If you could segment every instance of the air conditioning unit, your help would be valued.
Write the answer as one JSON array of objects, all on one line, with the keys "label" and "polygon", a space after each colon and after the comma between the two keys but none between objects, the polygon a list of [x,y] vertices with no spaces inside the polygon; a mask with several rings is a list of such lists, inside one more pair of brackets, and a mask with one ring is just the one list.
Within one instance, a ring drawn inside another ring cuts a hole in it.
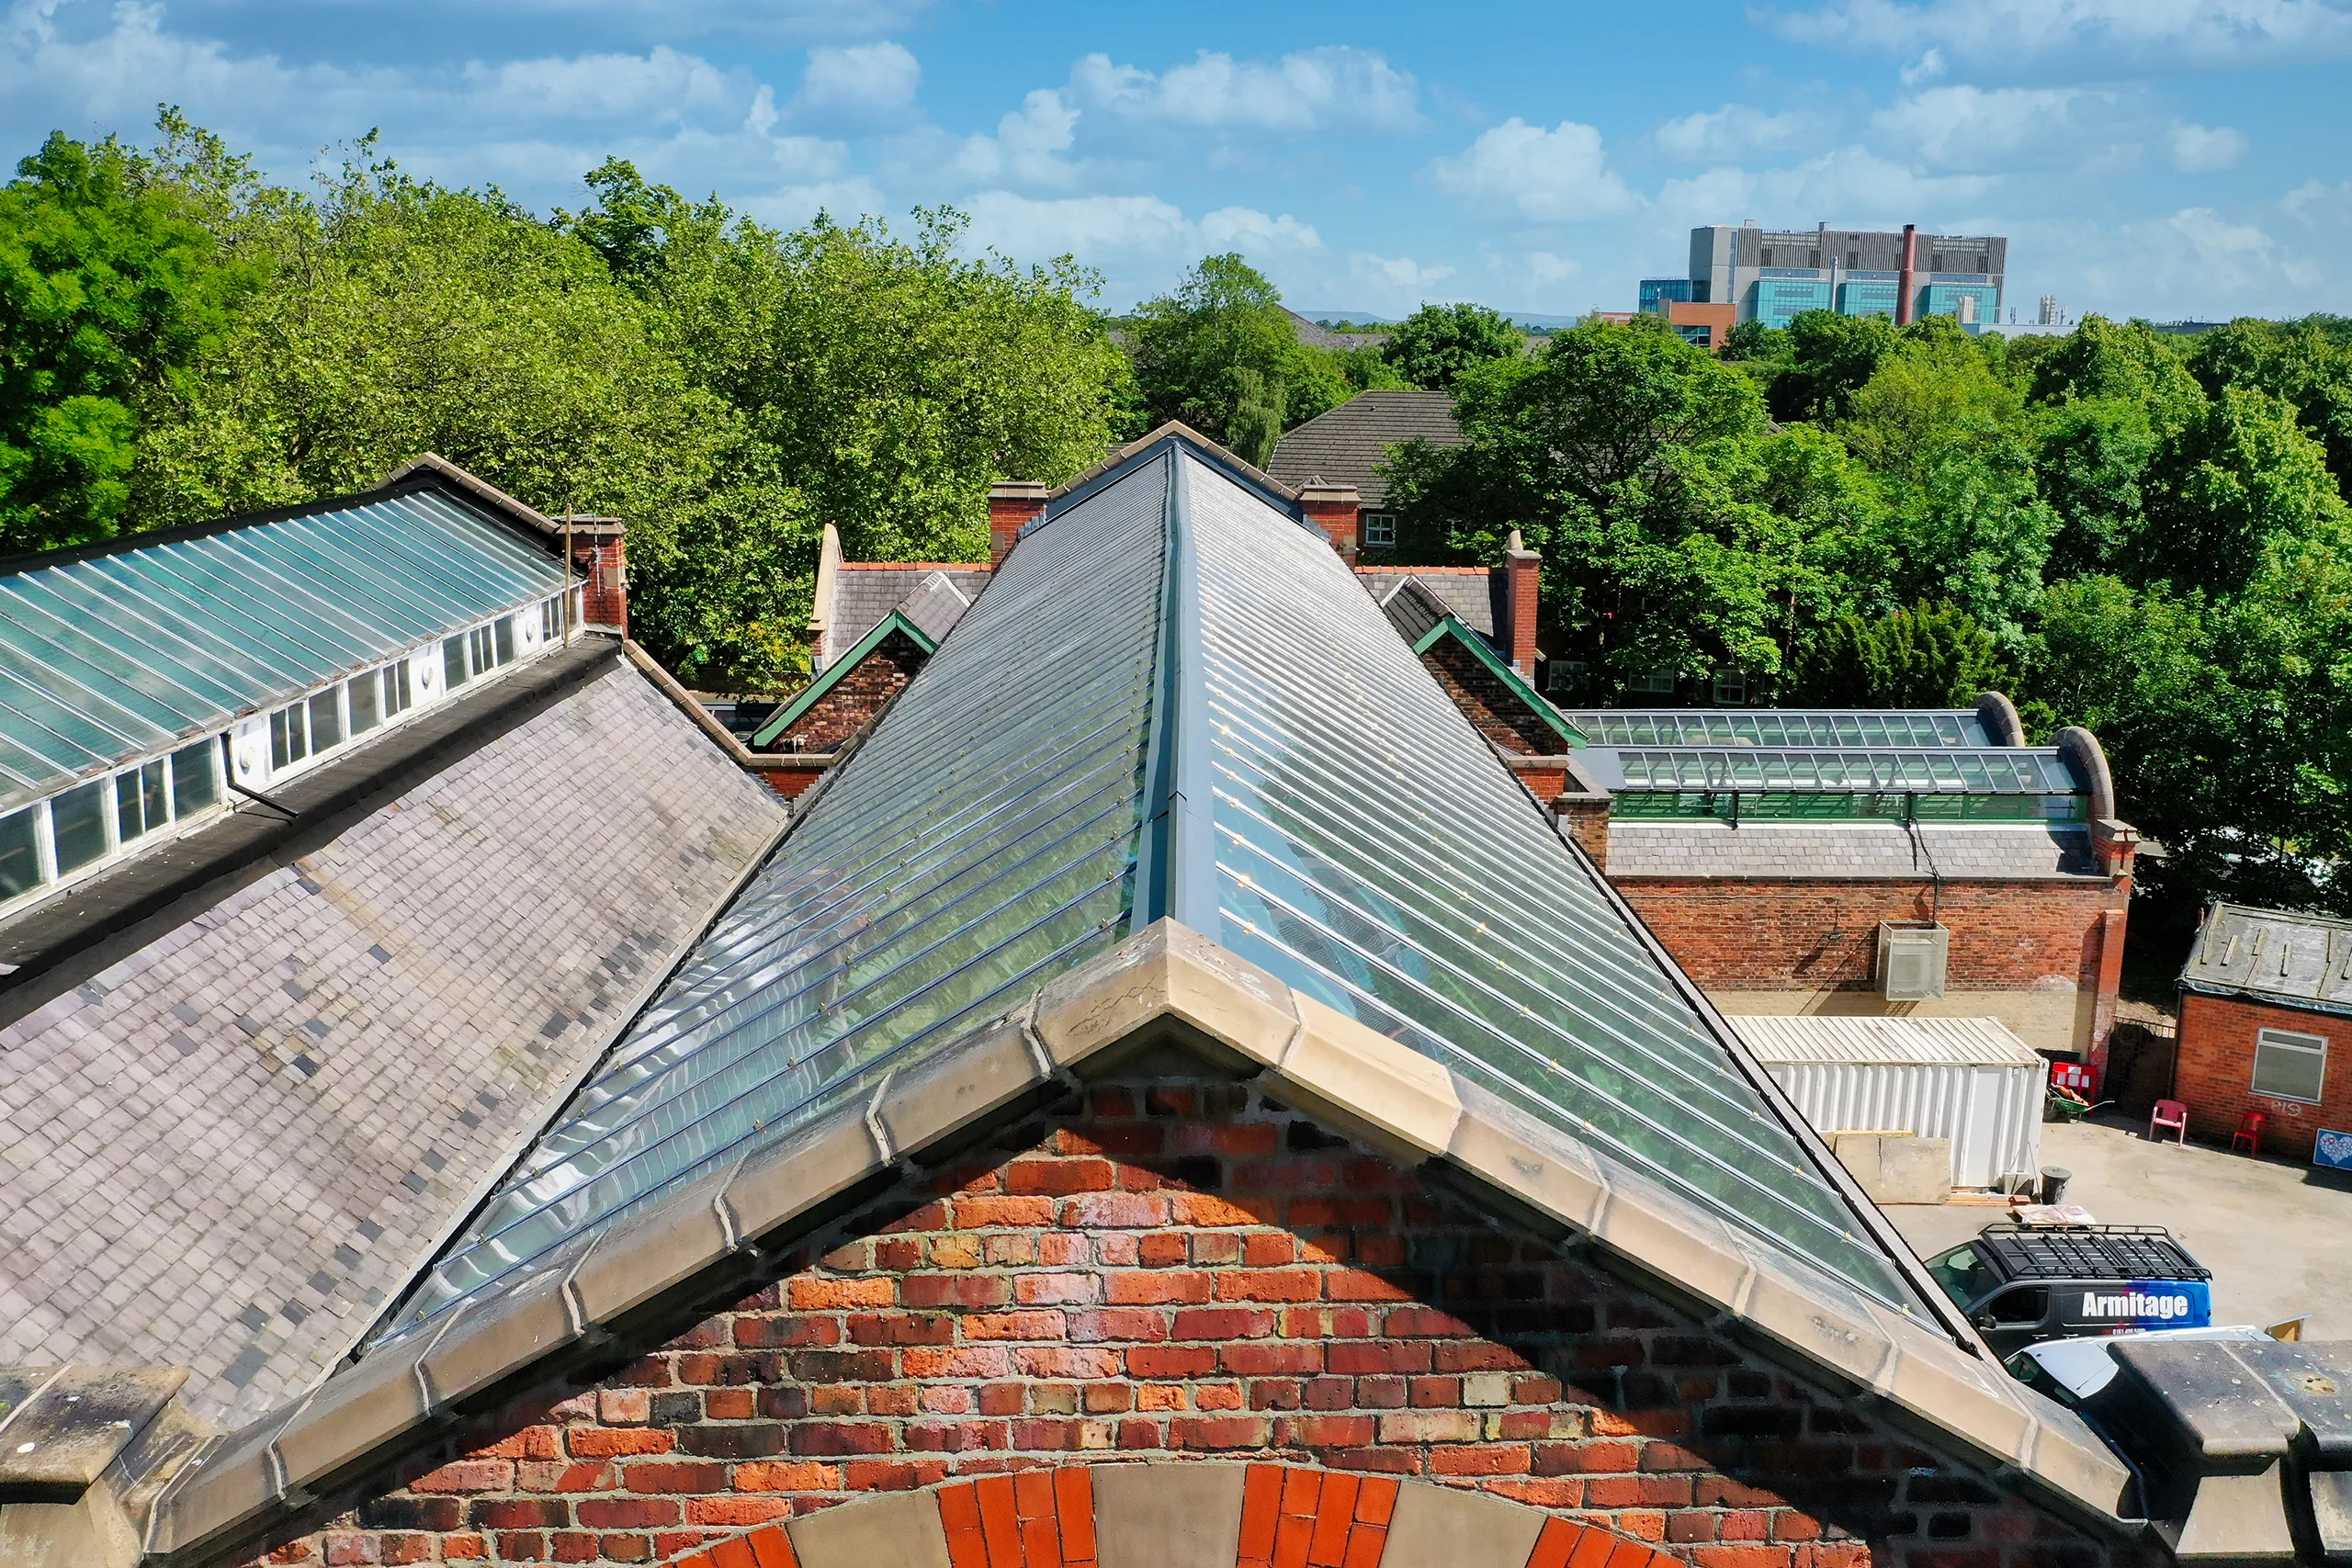
[{"label": "air conditioning unit", "polygon": [[1941,998],[1945,995],[1950,930],[1936,922],[1888,922],[1879,925],[1876,969],[1884,998],[1891,1002],[1913,1002]]}]

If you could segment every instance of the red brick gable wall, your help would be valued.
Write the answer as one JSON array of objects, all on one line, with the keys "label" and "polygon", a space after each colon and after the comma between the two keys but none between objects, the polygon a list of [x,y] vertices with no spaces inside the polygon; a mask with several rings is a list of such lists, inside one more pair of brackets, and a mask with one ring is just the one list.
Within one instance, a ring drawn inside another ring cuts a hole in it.
[{"label": "red brick gable wall", "polygon": [[858,1495],[1066,1462],[1210,1456],[1283,1461],[1484,1489],[1606,1528],[1713,1568],[1880,1563],[2092,1564],[2148,1561],[2134,1549],[2084,1536],[1769,1366],[1680,1313],[1548,1246],[1495,1225],[1404,1170],[1234,1085],[1102,1086],[1012,1133],[989,1152],[841,1224],[786,1263],[776,1281],[583,1383],[548,1387],[420,1458],[352,1511],[269,1553],[270,1562],[661,1562],[771,1520]]},{"label": "red brick gable wall", "polygon": [[2022,989],[2058,976],[2090,992],[2102,986],[2104,916],[2126,904],[2129,891],[2107,881],[1946,882],[1938,899],[1928,881],[1756,880],[1641,877],[1617,881],[1618,889],[1680,965],[1702,987],[1763,989],[1871,988],[1880,920],[1927,920],[1932,908],[1951,931],[1948,984],[1961,989]]},{"label": "red brick gable wall", "polygon": [[[2269,1117],[2263,1133],[2263,1152],[2308,1160],[2322,1127],[2352,1131],[2352,1020],[2248,1000],[2182,994],[2173,1095],[2188,1105],[2190,1134],[2219,1142],[2228,1140],[2247,1111],[2263,1111]],[[2319,1107],[2253,1093],[2252,1081],[2256,1037],[2263,1028],[2324,1038],[2329,1043]]]},{"label": "red brick gable wall", "polygon": [[1556,755],[1566,744],[1527,707],[1527,704],[1470,652],[1450,637],[1440,638],[1420,656],[1422,661],[1453,700],[1489,740],[1508,750],[1529,755]]},{"label": "red brick gable wall", "polygon": [[832,752],[855,736],[896,693],[909,683],[929,657],[904,633],[894,629],[819,700],[775,739],[775,750],[797,749],[808,752]]}]

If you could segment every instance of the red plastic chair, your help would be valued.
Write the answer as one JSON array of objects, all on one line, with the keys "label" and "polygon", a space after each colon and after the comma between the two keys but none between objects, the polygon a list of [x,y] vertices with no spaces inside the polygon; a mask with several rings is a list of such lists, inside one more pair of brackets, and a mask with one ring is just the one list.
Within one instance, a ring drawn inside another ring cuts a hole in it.
[{"label": "red plastic chair", "polygon": [[2249,1154],[2258,1157],[2262,1134],[2267,1120],[2267,1113],[2259,1110],[2245,1111],[2238,1128],[2233,1135],[2232,1151],[2235,1153],[2240,1144],[2245,1144]]},{"label": "red plastic chair", "polygon": [[2148,1135],[2150,1141],[2156,1141],[2159,1128],[2176,1130],[2177,1142],[2185,1144],[2188,1111],[2185,1102],[2175,1100],[2158,1100],[2154,1108]]}]

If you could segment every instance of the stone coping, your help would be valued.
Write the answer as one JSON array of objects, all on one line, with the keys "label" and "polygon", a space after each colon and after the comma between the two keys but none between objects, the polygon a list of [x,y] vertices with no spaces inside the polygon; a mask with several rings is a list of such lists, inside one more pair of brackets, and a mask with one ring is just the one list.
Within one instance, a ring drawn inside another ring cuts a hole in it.
[{"label": "stone coping", "polygon": [[761,1527],[669,1560],[669,1568],[867,1568],[886,1562],[913,1568],[1268,1568],[1295,1562],[1348,1568],[1680,1568],[1679,1559],[1642,1541],[1477,1490],[1297,1465],[1205,1461],[1082,1463],[1035,1468],[854,1502]]},{"label": "stone coping", "polygon": [[902,1163],[954,1148],[1077,1081],[1115,1076],[1171,1049],[1211,1063],[1551,1239],[1585,1245],[1593,1262],[1623,1271],[1820,1387],[1877,1403],[1895,1424],[2083,1522],[2119,1530],[2129,1471],[2073,1415],[2015,1383],[1993,1359],[1763,1248],[1709,1214],[1415,1052],[1313,1000],[1188,929],[1164,919],[1046,987],[1014,1015],[982,1026],[918,1067],[888,1075],[865,1100],[740,1159],[630,1222],[574,1246],[502,1292],[469,1301],[373,1353],[289,1407],[215,1443],[175,1475],[147,1528],[149,1555],[174,1563],[209,1560],[398,1456],[420,1440],[662,1314],[748,1279],[763,1258],[896,1180]]}]

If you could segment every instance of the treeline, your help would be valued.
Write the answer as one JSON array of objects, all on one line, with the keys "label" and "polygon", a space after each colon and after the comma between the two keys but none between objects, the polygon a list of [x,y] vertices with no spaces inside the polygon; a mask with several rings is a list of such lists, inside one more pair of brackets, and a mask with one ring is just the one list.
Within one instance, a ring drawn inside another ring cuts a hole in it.
[{"label": "treeline", "polygon": [[1562,332],[1536,357],[1496,356],[1464,373],[1456,388],[1466,447],[1404,449],[1394,460],[1404,553],[1421,559],[1493,558],[1512,527],[1544,554],[1545,603],[1566,658],[1586,664],[1596,701],[1646,682],[1702,694],[1716,672],[1736,672],[1756,702],[1855,705],[1963,703],[1994,683],[2012,692],[2039,739],[2064,722],[2093,727],[2110,753],[2124,813],[2171,855],[2144,874],[2187,901],[2218,893],[2264,903],[2342,905],[2344,857],[2352,851],[2352,321],[2242,321],[2186,341],[2092,317],[2065,337],[1970,337],[1941,317],[1906,327],[1817,312],[1780,332],[1743,325],[1724,358],[1710,356],[1651,317]]},{"label": "treeline", "polygon": [[2148,874],[2182,895],[2339,905],[2352,835],[2352,322],[2238,323],[2191,341],[2091,318],[2069,336],[2013,339],[1812,314],[1781,333],[1744,325],[1716,359],[1651,318],[1555,333],[1537,354],[1504,318],[1475,306],[1426,307],[1373,347],[1302,344],[1276,290],[1238,256],[1215,256],[1122,320],[1095,308],[1099,278],[1067,260],[1032,268],[964,254],[957,213],[921,210],[904,235],[876,222],[778,231],[605,164],[580,210],[535,215],[500,194],[413,179],[362,141],[344,165],[302,191],[271,185],[220,141],[166,110],[152,146],[51,139],[0,192],[0,550],[40,548],[363,490],[414,452],[435,450],[545,510],[619,514],[630,522],[633,623],[659,659],[707,688],[775,692],[797,680],[820,531],[832,522],[859,558],[974,558],[985,546],[985,490],[1000,476],[1060,481],[1162,419],[1180,418],[1262,463],[1281,432],[1369,387],[1450,389],[1469,444],[1393,457],[1404,559],[1494,560],[1512,527],[1545,555],[1546,645],[1585,671],[1581,700],[1636,700],[1663,683],[1702,700],[1718,674],[1737,676],[1751,702],[1930,705],[2008,688],[2038,733],[2086,722],[2109,746],[2126,814],[2174,856]]}]

